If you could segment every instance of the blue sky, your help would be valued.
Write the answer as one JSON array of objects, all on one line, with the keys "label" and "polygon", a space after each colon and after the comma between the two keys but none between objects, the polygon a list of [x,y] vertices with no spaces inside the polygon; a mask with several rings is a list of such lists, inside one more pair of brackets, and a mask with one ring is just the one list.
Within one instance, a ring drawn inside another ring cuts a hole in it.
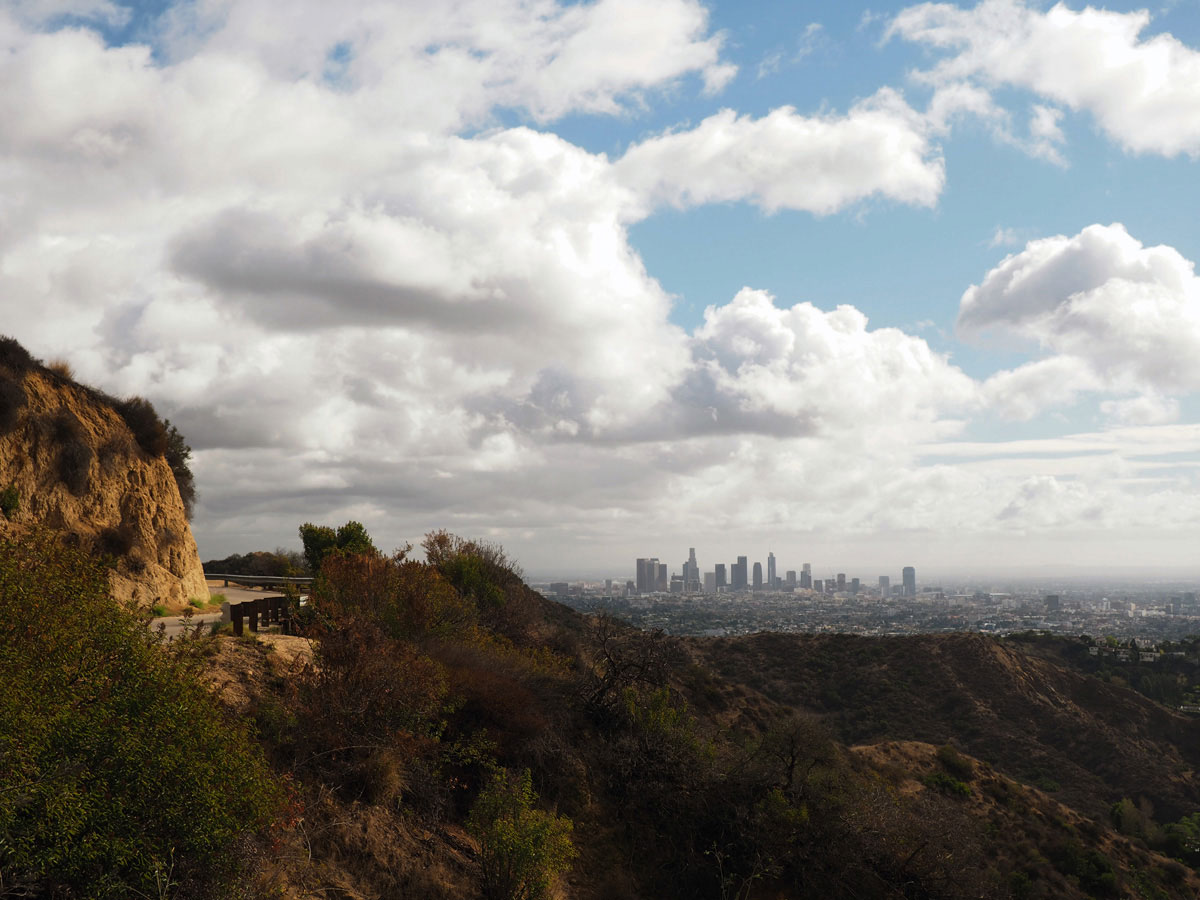
[{"label": "blue sky", "polygon": [[0,159],[0,284],[8,330],[41,356],[69,358],[80,375],[112,391],[147,394],[192,440],[201,495],[194,529],[204,557],[293,543],[298,522],[361,518],[387,547],[441,527],[502,542],[535,573],[616,573],[635,556],[726,558],[773,548],[783,565],[1009,567],[1110,562],[1189,567],[1200,530],[1200,285],[1193,268],[1200,255],[1200,14],[1193,4],[1053,4],[1025,0],[889,5],[618,0],[375,5],[261,1],[124,4],[108,0],[15,0],[0,6],[0,115],[8,125]]}]

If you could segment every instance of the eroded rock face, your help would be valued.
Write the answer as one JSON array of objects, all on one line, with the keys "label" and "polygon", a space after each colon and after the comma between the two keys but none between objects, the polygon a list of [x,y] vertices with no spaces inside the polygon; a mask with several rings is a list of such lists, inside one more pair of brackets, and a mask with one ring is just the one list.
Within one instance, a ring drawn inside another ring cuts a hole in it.
[{"label": "eroded rock face", "polygon": [[62,533],[64,540],[111,556],[115,563],[110,576],[115,597],[146,607],[159,603],[180,608],[189,598],[209,596],[196,546],[173,473],[165,458],[145,453],[119,413],[99,395],[49,370],[37,368],[23,373],[0,367],[0,404],[7,404],[0,412],[0,491],[13,485],[19,498],[19,509],[9,518],[0,513],[0,531],[23,530],[41,525]]}]

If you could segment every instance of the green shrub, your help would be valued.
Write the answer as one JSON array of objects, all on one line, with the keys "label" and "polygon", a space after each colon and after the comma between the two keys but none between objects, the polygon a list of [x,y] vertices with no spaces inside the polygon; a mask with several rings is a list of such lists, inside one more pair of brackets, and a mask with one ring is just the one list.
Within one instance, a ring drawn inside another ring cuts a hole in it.
[{"label": "green shrub", "polygon": [[20,499],[19,492],[15,485],[10,485],[0,492],[0,510],[6,518],[12,519],[19,510],[20,506]]},{"label": "green shrub", "polygon": [[22,382],[18,380],[10,380],[7,376],[0,375],[0,435],[8,434],[14,429],[19,418],[20,411],[27,403],[27,395]]},{"label": "green shrub", "polygon": [[920,779],[927,787],[953,796],[968,797],[971,792],[967,784],[942,772],[934,772]]},{"label": "green shrub", "polygon": [[129,554],[133,547],[135,536],[133,529],[127,523],[119,526],[105,528],[98,534],[96,542],[96,550],[101,554],[118,559],[122,558]]},{"label": "green shrub", "polygon": [[181,895],[201,895],[235,874],[241,837],[268,825],[280,795],[260,753],[244,726],[230,719],[189,671],[174,663],[149,634],[140,618],[111,599],[105,569],[84,552],[58,545],[49,534],[37,533],[21,542],[0,539],[0,740],[0,872],[37,894],[93,898],[159,895],[159,878],[168,870]]},{"label": "green shrub", "polygon": [[167,616],[167,609],[165,605],[159,603],[153,605],[151,610],[152,614],[155,618],[161,618]]},{"label": "green shrub", "polygon": [[64,409],[57,414],[53,422],[53,431],[54,439],[59,448],[58,458],[59,478],[75,496],[80,496],[87,492],[90,481],[90,468],[96,454],[88,442],[83,427],[75,415]]},{"label": "green shrub", "polygon": [[190,520],[192,516],[196,499],[196,491],[194,477],[189,464],[192,450],[176,427],[168,419],[165,423],[166,441],[165,458],[171,469],[184,506],[186,518]]},{"label": "green shrub", "polygon": [[964,781],[969,781],[973,778],[975,773],[974,766],[971,760],[965,757],[952,745],[947,744],[937,748],[936,757],[946,771],[951,775]]},{"label": "green shrub", "polygon": [[376,556],[378,552],[366,529],[361,523],[351,520],[335,530],[328,526],[318,526],[311,523],[306,523],[299,527],[299,532],[303,546],[304,557],[311,572],[316,576],[325,557],[334,554],[348,555],[361,554]]},{"label": "green shrub", "polygon": [[573,824],[571,820],[534,808],[538,796],[533,790],[529,769],[515,779],[501,769],[478,798],[472,809],[467,822],[468,831],[479,841],[482,889],[485,900],[539,900],[546,897],[556,875],[568,870],[576,852],[570,839]]},{"label": "green shrub", "polygon": [[0,365],[5,367],[15,374],[22,375],[38,367],[40,363],[15,339],[7,336],[0,336]]},{"label": "green shrub", "polygon": [[134,396],[116,403],[115,409],[125,422],[143,451],[152,456],[163,456],[167,453],[169,442],[167,430],[150,401],[143,398]]}]

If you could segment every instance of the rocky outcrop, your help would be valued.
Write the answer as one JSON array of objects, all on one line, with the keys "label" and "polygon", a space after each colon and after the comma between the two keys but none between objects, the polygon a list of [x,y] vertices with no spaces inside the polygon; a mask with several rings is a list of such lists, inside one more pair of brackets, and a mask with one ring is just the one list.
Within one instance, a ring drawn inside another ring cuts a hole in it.
[{"label": "rocky outcrop", "polygon": [[64,373],[19,359],[0,360],[0,510],[0,531],[21,531],[42,525],[60,533],[64,540],[108,557],[114,597],[147,608],[159,603],[179,609],[192,597],[207,599],[208,594],[198,553],[173,471],[165,458],[143,450],[111,398],[74,382]]}]

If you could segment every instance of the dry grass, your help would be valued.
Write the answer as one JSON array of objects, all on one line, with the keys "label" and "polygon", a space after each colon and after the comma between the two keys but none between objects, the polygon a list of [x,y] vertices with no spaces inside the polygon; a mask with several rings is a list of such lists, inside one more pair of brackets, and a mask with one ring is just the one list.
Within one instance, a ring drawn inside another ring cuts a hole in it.
[{"label": "dry grass", "polygon": [[69,362],[62,358],[54,358],[45,365],[47,369],[56,375],[64,379],[74,381],[74,372],[72,367]]}]

